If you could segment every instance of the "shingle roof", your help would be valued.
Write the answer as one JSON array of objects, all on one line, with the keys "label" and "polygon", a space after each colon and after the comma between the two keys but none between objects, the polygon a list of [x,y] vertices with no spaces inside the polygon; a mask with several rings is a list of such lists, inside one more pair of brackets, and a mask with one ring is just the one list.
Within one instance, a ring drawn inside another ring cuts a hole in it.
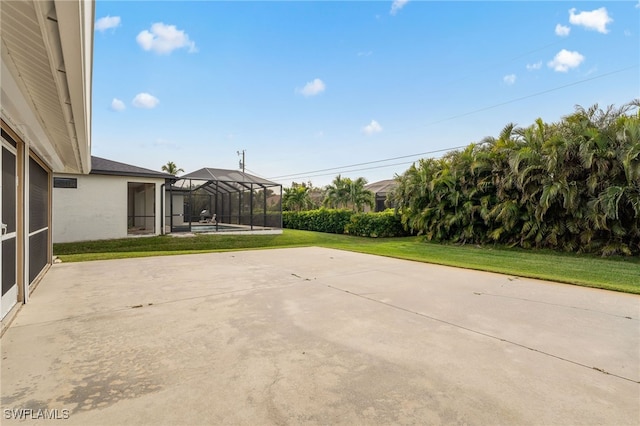
[{"label": "shingle roof", "polygon": [[384,194],[388,193],[396,187],[397,183],[394,179],[389,179],[371,183],[365,186],[365,188],[377,194]]},{"label": "shingle roof", "polygon": [[248,183],[255,183],[272,186],[280,185],[276,183],[250,174],[235,170],[210,168],[203,168],[196,171],[180,176],[180,179],[188,179],[214,181],[237,182]]},{"label": "shingle roof", "polygon": [[175,176],[167,173],[152,170],[131,165],[93,156],[91,158],[92,168],[90,174],[110,175],[129,176],[159,178],[175,178]]}]

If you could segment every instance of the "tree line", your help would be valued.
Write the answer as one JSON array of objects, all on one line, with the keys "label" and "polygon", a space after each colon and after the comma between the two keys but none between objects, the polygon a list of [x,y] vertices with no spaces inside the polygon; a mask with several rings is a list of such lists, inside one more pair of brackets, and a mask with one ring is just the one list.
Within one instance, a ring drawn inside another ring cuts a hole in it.
[{"label": "tree line", "polygon": [[323,207],[342,209],[350,209],[356,212],[362,212],[366,206],[373,208],[375,201],[375,194],[365,187],[368,183],[365,178],[361,177],[355,179],[347,178],[337,175],[331,183],[323,188],[313,187],[312,182],[304,183],[299,183],[293,182],[291,187],[283,189],[282,205],[284,210],[295,211],[302,211],[311,210]]},{"label": "tree line", "polygon": [[508,123],[497,138],[490,137],[437,159],[422,159],[396,178],[397,186],[390,196],[407,229],[435,241],[478,244],[495,243],[526,248],[547,248],[578,252],[595,252],[605,255],[621,254],[640,255],[640,100],[625,105],[600,109],[597,104],[587,109],[577,106],[575,112],[554,123],[546,123],[539,119],[531,126],[523,128]]}]

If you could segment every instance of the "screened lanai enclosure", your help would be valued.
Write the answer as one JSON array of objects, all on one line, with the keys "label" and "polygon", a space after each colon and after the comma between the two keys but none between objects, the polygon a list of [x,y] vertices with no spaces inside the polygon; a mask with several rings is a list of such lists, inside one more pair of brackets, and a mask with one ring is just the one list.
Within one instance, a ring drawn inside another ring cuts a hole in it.
[{"label": "screened lanai enclosure", "polygon": [[282,230],[282,185],[240,171],[223,169],[204,168],[182,176],[175,183],[167,188],[166,213],[165,224],[169,232],[212,232]]}]

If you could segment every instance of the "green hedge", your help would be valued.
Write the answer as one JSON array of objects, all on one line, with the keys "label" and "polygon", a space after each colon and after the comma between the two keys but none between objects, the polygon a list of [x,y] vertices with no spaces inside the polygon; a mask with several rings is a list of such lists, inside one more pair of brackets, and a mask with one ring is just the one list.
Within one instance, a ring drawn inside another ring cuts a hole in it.
[{"label": "green hedge", "polygon": [[297,212],[291,211],[283,211],[283,228],[304,230],[340,234],[344,234],[346,225],[349,223],[351,217],[354,213],[350,210],[338,209],[326,209],[322,208],[320,209]]},{"label": "green hedge", "polygon": [[374,237],[395,237],[408,235],[403,226],[400,217],[390,209],[383,212],[373,213],[355,213],[350,210],[338,209],[323,209],[296,212],[290,211],[283,211],[283,228],[341,234],[346,233],[357,236]]},{"label": "green hedge", "polygon": [[360,213],[352,215],[350,220],[345,229],[345,233],[352,235],[368,237],[396,237],[408,235],[401,222],[400,216],[395,214],[393,210],[389,209],[382,212],[374,213]]}]

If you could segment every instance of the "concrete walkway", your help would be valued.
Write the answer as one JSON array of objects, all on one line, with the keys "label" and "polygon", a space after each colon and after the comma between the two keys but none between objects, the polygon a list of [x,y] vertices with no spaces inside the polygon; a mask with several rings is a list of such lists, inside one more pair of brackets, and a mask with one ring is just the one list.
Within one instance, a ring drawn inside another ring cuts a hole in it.
[{"label": "concrete walkway", "polygon": [[631,295],[319,248],[299,248],[92,262],[54,265],[2,339],[2,424],[13,424],[14,416],[28,416],[26,424],[51,423],[32,419],[55,415],[63,425],[188,424],[480,424],[637,425],[640,421],[640,297]]}]

